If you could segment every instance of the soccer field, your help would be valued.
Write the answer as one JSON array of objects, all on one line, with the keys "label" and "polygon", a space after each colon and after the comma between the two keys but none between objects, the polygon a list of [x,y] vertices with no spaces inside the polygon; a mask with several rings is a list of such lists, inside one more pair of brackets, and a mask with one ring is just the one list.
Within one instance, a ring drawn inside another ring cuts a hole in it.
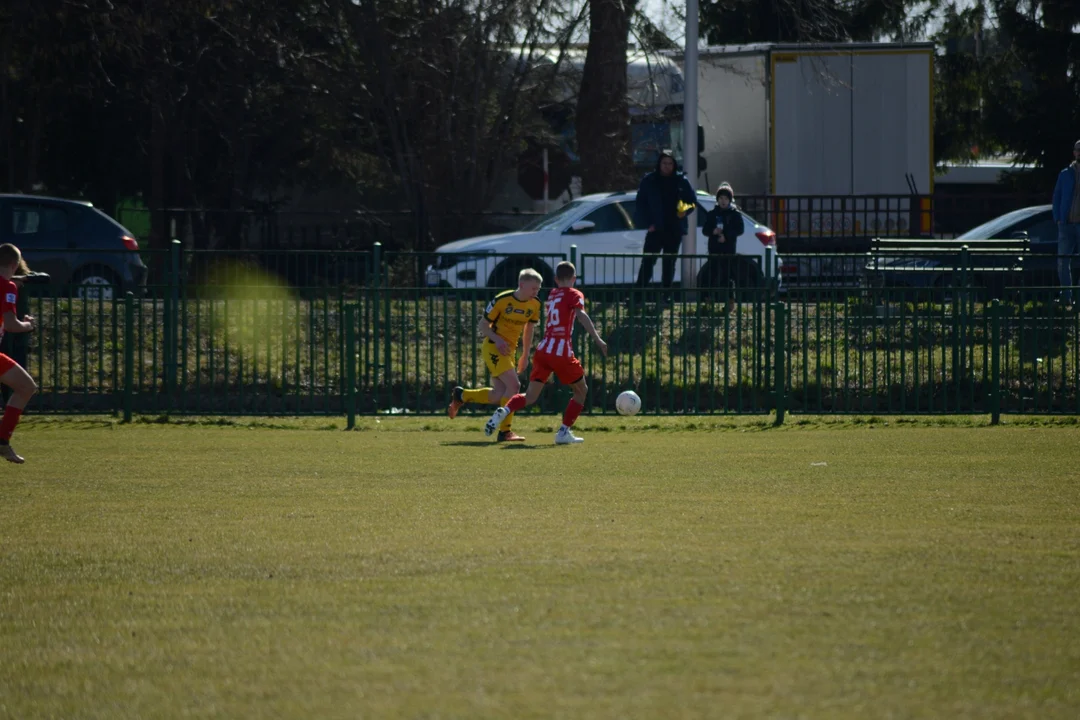
[{"label": "soccer field", "polygon": [[857,424],[852,421],[768,429],[759,421],[582,419],[583,446],[552,447],[553,418],[521,418],[514,427],[530,440],[523,446],[496,446],[483,438],[479,417],[449,420],[361,419],[361,433],[311,421],[214,427],[29,419],[12,442],[28,464],[0,468],[0,717],[493,717],[1076,718],[1080,714],[1080,427]]}]

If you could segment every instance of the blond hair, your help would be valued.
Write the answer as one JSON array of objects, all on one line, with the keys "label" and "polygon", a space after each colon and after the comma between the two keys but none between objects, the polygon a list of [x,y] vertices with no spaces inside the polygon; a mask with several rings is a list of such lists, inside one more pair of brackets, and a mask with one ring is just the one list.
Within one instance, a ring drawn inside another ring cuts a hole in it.
[{"label": "blond hair", "polygon": [[530,280],[542,285],[543,281],[542,275],[539,272],[532,268],[525,268],[520,271],[518,278],[519,285]]}]

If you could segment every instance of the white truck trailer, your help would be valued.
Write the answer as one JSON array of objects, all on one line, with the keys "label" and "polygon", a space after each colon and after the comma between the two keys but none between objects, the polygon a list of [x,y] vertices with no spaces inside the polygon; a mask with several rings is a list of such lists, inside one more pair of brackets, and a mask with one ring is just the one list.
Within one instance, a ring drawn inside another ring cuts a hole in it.
[{"label": "white truck trailer", "polygon": [[[786,196],[759,221],[770,224],[781,237],[851,236],[889,229],[891,234],[918,234],[930,231],[929,200],[911,201],[923,206],[914,208],[906,201],[883,202],[882,196],[929,195],[933,193],[933,43],[774,44],[774,43],[702,48],[699,54],[699,122],[704,130],[704,147],[698,150],[708,164],[696,180],[696,188],[714,190],[721,181],[731,182],[738,196]],[[835,201],[811,196],[860,196],[838,207]],[[681,52],[672,55],[682,65]]]}]

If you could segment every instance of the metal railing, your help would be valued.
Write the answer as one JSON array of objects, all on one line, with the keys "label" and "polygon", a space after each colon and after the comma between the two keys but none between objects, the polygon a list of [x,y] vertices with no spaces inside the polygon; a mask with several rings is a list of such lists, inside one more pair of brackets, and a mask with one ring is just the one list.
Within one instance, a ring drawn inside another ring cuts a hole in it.
[{"label": "metal railing", "polygon": [[407,288],[427,287],[434,288],[452,288],[462,290],[498,288],[506,289],[517,287],[519,271],[528,268],[534,269],[542,275],[545,285],[550,286],[554,283],[554,270],[560,262],[567,259],[567,254],[516,252],[501,253],[487,252],[438,253],[432,252],[383,252],[377,247],[382,282],[385,286]]},{"label": "metal railing", "polygon": [[[327,415],[393,413],[442,414],[454,385],[487,385],[476,326],[488,298],[513,284],[490,286],[492,274],[471,289],[428,283],[429,255],[351,252],[295,262],[295,276],[308,284],[294,285],[259,261],[255,273],[230,254],[174,249],[152,260],[165,268],[155,281],[132,292],[108,294],[77,285],[25,287],[26,310],[38,319],[38,330],[28,337],[7,334],[4,347],[26,365],[42,387],[30,410],[53,413]],[[851,268],[851,281],[802,287],[764,272],[774,264],[768,257],[754,283],[699,288],[657,287],[644,288],[605,282],[605,268],[633,261],[630,256],[579,255],[574,247],[568,254],[581,269],[587,309],[610,346],[608,358],[601,357],[584,336],[575,341],[590,387],[588,413],[611,414],[617,393],[632,388],[643,397],[645,414],[773,414],[780,421],[786,413],[1080,413],[1080,314],[1059,300],[1060,287],[1018,283],[1011,267],[1001,293],[968,280],[974,273],[952,272],[950,285],[903,286],[863,282],[873,265],[865,254],[814,258]],[[558,411],[566,401],[567,389],[547,393],[536,412]],[[524,260],[511,254],[482,261]],[[969,255],[972,268],[987,260]]]},{"label": "metal railing", "polygon": [[[259,250],[371,250],[377,241],[386,250],[427,250],[463,238],[520,230],[543,214],[529,211],[415,212],[404,210],[376,210],[360,209],[317,211],[291,210],[269,207],[238,209],[166,208],[153,213],[146,209],[121,208],[115,216],[146,242],[157,223],[156,236],[183,238],[186,247],[202,249]],[[1023,207],[1048,203],[1049,193],[956,194],[941,184],[933,195],[908,194],[886,195],[740,195],[739,206],[758,221],[774,230],[785,252],[862,252],[873,237],[912,237],[953,236],[1001,214]]]},{"label": "metal railing", "polygon": [[[726,289],[732,286],[739,292],[773,286],[779,271],[772,248],[765,248],[765,257],[742,255],[680,255],[606,254],[584,253],[579,255],[572,247],[572,257],[576,257],[580,282],[583,286],[592,288],[643,287],[662,287],[665,260],[673,265],[672,285],[683,286],[683,272],[688,269],[694,279],[693,286],[705,289]],[[646,259],[651,259],[653,266],[649,276],[642,279],[640,271]]]},{"label": "metal railing", "polygon": [[894,249],[839,254],[793,253],[783,255],[780,270],[782,287],[785,291],[823,289],[838,287],[881,287],[933,289],[944,295],[959,287],[981,288],[989,291],[992,298],[1003,298],[1007,288],[1013,292],[1024,287],[1047,287],[1058,283],[1058,266],[1064,259],[1071,265],[1073,279],[1080,279],[1080,255],[1061,256],[1034,251],[1031,247],[1020,251],[1014,248],[996,249],[991,244],[978,248],[961,245],[954,248],[910,246],[902,250]]},{"label": "metal railing", "polygon": [[861,196],[839,195],[751,195],[738,198],[741,209],[774,231],[786,251],[809,252],[863,251],[873,237],[907,237],[930,236],[934,231],[934,206],[932,197],[923,195],[869,195]]}]

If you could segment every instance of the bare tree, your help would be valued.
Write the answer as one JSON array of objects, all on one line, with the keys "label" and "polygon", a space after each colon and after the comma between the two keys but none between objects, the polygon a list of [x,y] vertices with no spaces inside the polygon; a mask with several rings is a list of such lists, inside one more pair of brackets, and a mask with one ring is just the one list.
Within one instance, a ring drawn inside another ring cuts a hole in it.
[{"label": "bare tree", "polygon": [[582,190],[586,193],[630,186],[635,180],[630,153],[631,135],[627,91],[627,56],[629,31],[637,0],[589,0],[589,42],[578,103],[576,124],[578,147],[582,169]]},{"label": "bare tree", "polygon": [[[527,138],[545,133],[539,109],[551,95],[559,65],[578,18],[564,9],[559,0],[420,0],[405,3],[386,0],[339,0],[364,71],[356,116],[384,144],[392,172],[398,177],[405,206],[422,218],[438,221],[451,211],[475,212],[490,205],[502,173],[524,149]],[[425,244],[434,230],[420,226],[418,246]]]}]

